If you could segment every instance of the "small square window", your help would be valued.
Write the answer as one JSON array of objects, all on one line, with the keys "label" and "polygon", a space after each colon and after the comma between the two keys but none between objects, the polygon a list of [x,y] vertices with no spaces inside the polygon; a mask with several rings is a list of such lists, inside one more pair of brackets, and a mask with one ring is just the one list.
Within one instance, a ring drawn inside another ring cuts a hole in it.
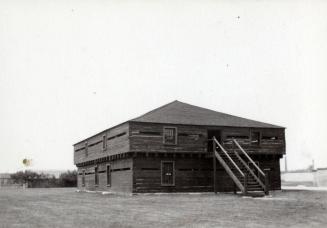
[{"label": "small square window", "polygon": [[170,144],[174,145],[177,144],[177,128],[175,127],[164,127],[163,140],[164,144]]}]

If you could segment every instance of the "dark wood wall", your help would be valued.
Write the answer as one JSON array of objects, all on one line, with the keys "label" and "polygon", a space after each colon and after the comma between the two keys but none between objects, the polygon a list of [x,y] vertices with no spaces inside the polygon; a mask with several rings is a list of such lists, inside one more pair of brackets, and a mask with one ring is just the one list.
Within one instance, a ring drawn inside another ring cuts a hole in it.
[{"label": "dark wood wall", "polygon": [[[133,186],[133,161],[132,157],[127,159],[123,159],[110,162],[101,163],[97,165],[98,169],[98,175],[99,181],[97,187],[95,184],[95,173],[94,173],[96,165],[87,166],[78,168],[78,188],[82,190],[102,191],[121,192],[132,192]],[[110,163],[111,175],[111,185],[107,187],[107,167]],[[82,186],[82,175],[84,169],[86,174],[85,177],[85,186]]]},{"label": "dark wood wall", "polygon": [[[246,149],[248,153],[269,154],[285,154],[285,136],[283,128],[250,128],[228,127],[195,126],[185,125],[172,125],[166,124],[146,123],[130,122],[130,150],[134,152],[163,152],[167,153],[172,152],[186,152],[190,153],[194,152],[199,153],[208,151],[208,131],[221,131],[221,138],[223,145],[227,148],[232,148],[232,143],[231,139],[234,138]],[[163,128],[172,126],[177,128],[178,135],[177,144],[175,145],[165,145],[163,142]],[[260,135],[260,142],[258,145],[252,142],[252,132],[258,132]]]},{"label": "dark wood wall", "polygon": [[[134,172],[133,181],[133,192],[213,192],[213,174],[212,159],[206,158],[198,158],[194,157],[190,158],[174,157],[165,157],[140,157],[134,158],[133,168]],[[266,156],[258,156],[252,158],[259,163],[260,168],[265,169],[269,168],[269,181],[271,190],[281,190],[280,180],[279,157],[275,156],[268,157]],[[174,161],[175,167],[175,186],[161,186],[161,161]],[[217,164],[217,190],[221,192],[228,192],[234,190],[234,183],[220,164]]]},{"label": "dark wood wall", "polygon": [[[259,162],[261,169],[270,169],[270,183],[272,189],[280,189],[280,173],[279,160],[285,152],[285,134],[283,128],[253,128],[219,127],[160,124],[159,124],[132,122],[128,122],[100,133],[74,145],[74,163],[78,165],[78,188],[83,189],[105,191],[136,192],[160,192],[189,191],[194,192],[213,191],[212,180],[213,172],[211,159],[205,157],[211,153],[208,144],[208,131],[219,131],[220,139],[225,148],[233,149],[231,139],[235,138],[255,160]],[[161,186],[161,160],[171,160],[175,162],[175,186]],[[218,163],[217,176],[218,191],[232,191],[235,186],[223,168]],[[167,145],[163,143],[163,127],[177,127],[177,145]],[[109,188],[106,184],[106,164],[111,164],[112,174],[112,184]],[[130,156],[113,160],[97,159],[129,152]],[[99,185],[95,186],[94,166],[97,162],[99,173]],[[81,187],[82,169],[86,170],[85,187]],[[259,143],[253,142],[253,132],[258,132],[260,139]],[[103,151],[103,135],[106,135],[106,149]],[[85,141],[88,141],[88,155],[85,154]]]},{"label": "dark wood wall", "polygon": [[[198,153],[204,153],[208,152],[208,131],[213,130],[220,130],[222,142],[226,148],[232,148],[231,138],[236,138],[248,153],[269,154],[285,154],[285,138],[284,129],[280,128],[271,128],[267,129],[263,128],[246,128],[224,127],[212,127],[200,126],[180,125],[158,124],[132,122],[123,124],[98,134],[74,145],[74,163],[77,164],[93,160],[111,155],[129,152],[147,152],[164,153],[175,152]],[[177,134],[178,136],[176,145],[167,145],[163,143],[163,127],[172,126],[177,127]],[[251,132],[260,132],[260,144],[257,145],[252,143]],[[103,135],[106,135],[106,149],[103,151]],[[85,142],[87,142],[87,152],[86,154]]]},{"label": "dark wood wall", "polygon": [[[128,122],[108,130],[100,133],[90,138],[79,143],[74,145],[74,164],[76,164],[88,161],[94,160],[98,158],[105,157],[111,155],[117,154],[124,153],[129,151],[129,126]],[[106,143],[107,145],[105,150],[103,150],[103,135],[106,135]],[[89,143],[88,144],[87,153],[88,155],[86,156],[85,146],[85,142]]]},{"label": "dark wood wall", "polygon": [[[252,154],[285,154],[285,130],[281,128],[227,128],[222,130],[222,138],[224,146],[229,149],[233,148],[233,144],[230,138],[235,138],[246,151],[247,153]],[[260,141],[258,144],[253,142],[252,132],[258,132],[260,135]]]},{"label": "dark wood wall", "polygon": [[176,125],[168,125],[143,123],[131,122],[130,125],[130,150],[134,152],[188,152],[190,153],[195,152],[197,153],[202,152],[206,152],[207,134],[206,128],[199,126],[189,126],[181,125],[177,126],[177,135],[178,133],[177,145],[165,145],[163,142],[163,126],[172,126],[176,127]]},{"label": "dark wood wall", "polygon": [[[149,157],[145,158],[139,157],[134,159],[133,167],[134,165],[133,190],[135,192],[195,192],[212,191],[212,163],[208,163],[209,159],[183,158],[161,157]],[[175,173],[175,186],[161,186],[161,161],[174,161]]]},{"label": "dark wood wall", "polygon": [[[104,191],[121,192],[133,192],[137,193],[146,192],[213,192],[213,176],[212,159],[203,157],[199,158],[195,156],[193,157],[176,157],[170,156],[166,157],[159,155],[146,157],[140,156],[133,158],[124,159],[98,164],[98,172],[99,182],[97,186],[95,184],[95,175],[94,171],[96,166],[94,165],[78,168],[78,188],[82,190]],[[281,190],[279,160],[278,156],[269,155],[267,156],[251,156],[254,161],[258,161],[261,169],[269,169],[269,181],[271,190]],[[161,181],[161,161],[174,161],[175,181],[175,186],[162,186]],[[232,180],[221,165],[217,164],[217,190],[221,192],[226,192],[233,191],[234,185]],[[108,163],[111,165],[111,186],[107,187],[107,168]],[[85,186],[82,186],[82,171],[85,170]]]}]

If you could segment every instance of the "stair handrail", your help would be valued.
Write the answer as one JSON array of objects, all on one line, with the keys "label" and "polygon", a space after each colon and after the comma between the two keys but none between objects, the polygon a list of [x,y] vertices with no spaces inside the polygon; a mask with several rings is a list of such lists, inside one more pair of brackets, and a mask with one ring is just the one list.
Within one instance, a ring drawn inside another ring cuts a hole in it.
[{"label": "stair handrail", "polygon": [[263,177],[266,177],[265,173],[261,170],[251,158],[244,150],[235,139],[232,139],[235,144],[241,151],[246,157],[254,166],[259,172]]},{"label": "stair handrail", "polygon": [[264,185],[258,176],[257,178],[257,174],[256,176],[255,174],[246,163],[234,149],[234,153],[244,166],[248,171],[255,179],[264,190],[266,191],[267,187],[266,189],[265,183]]},{"label": "stair handrail", "polygon": [[227,152],[217,140],[214,136],[213,139],[213,140],[215,144],[219,146],[220,150],[221,149],[231,162],[241,175],[244,179],[245,175],[236,164],[228,154]]}]

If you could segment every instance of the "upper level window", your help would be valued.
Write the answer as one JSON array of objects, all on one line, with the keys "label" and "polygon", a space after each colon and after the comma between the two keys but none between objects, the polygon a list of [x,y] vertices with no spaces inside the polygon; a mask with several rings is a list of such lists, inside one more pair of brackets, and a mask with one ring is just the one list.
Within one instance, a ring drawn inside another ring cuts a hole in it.
[{"label": "upper level window", "polygon": [[88,156],[88,142],[85,142],[85,156]]},{"label": "upper level window", "polygon": [[164,144],[177,144],[177,128],[175,127],[164,127],[163,136],[163,140]]},{"label": "upper level window", "polygon": [[107,138],[105,134],[102,136],[102,149],[105,150],[106,150],[107,146]]},{"label": "upper level window", "polygon": [[251,143],[256,145],[260,145],[261,141],[261,136],[260,132],[251,132]]}]

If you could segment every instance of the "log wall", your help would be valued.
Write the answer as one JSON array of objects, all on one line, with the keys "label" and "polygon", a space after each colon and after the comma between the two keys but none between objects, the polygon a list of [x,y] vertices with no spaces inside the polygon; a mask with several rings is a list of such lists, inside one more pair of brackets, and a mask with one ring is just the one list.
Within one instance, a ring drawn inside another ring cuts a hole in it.
[{"label": "log wall", "polygon": [[[204,158],[198,158],[194,157],[190,158],[174,157],[138,157],[134,159],[133,168],[134,172],[133,181],[133,192],[139,193],[140,192],[213,192],[213,172],[212,159]],[[281,186],[280,183],[279,158],[274,156],[268,157],[261,156],[253,158],[255,161],[259,161],[260,168],[265,169],[269,168],[269,181],[271,190],[279,190]],[[174,161],[175,165],[175,186],[161,186],[161,161]],[[217,190],[220,192],[229,192],[234,190],[234,184],[232,180],[228,175],[221,165],[217,161]]]},{"label": "log wall", "polygon": [[[129,151],[129,125],[130,124],[126,123],[100,133],[74,145],[74,165],[79,163],[94,160],[103,157],[116,154],[124,153]],[[106,135],[106,145],[107,145],[105,150],[103,150],[103,135]],[[88,144],[87,153],[85,147],[85,141]]]},{"label": "log wall", "polygon": [[[227,148],[233,148],[232,140],[230,139],[234,138],[239,142],[241,146],[245,148],[248,153],[259,154],[285,154],[285,136],[283,128],[248,128],[226,127],[197,126],[185,125],[172,125],[166,124],[146,123],[130,122],[130,150],[134,152],[159,152],[163,153],[176,152],[199,153],[204,152],[208,152],[208,131],[221,131],[221,136],[222,144]],[[165,145],[163,142],[163,127],[176,127],[178,136],[176,145]],[[258,145],[252,142],[251,133],[254,132],[259,132],[260,136],[260,142]]]},{"label": "log wall", "polygon": [[[280,128],[265,129],[261,128],[214,127],[204,126],[176,125],[151,123],[127,122],[91,137],[74,145],[74,163],[83,167],[78,167],[78,188],[83,189],[105,191],[130,192],[194,192],[213,191],[213,172],[212,158],[205,158],[211,154],[208,144],[208,137],[209,131],[220,131],[220,139],[225,148],[233,149],[232,138],[236,139],[241,145],[260,165],[261,169],[270,169],[269,181],[272,189],[280,189],[280,173],[279,160],[285,152],[285,136],[284,129]],[[161,186],[161,164],[163,160],[175,162],[175,186]],[[217,172],[217,183],[218,191],[233,191],[234,184],[223,168],[218,163]],[[172,145],[163,144],[163,127],[177,127],[177,145]],[[112,161],[95,159],[128,152],[133,157],[119,157]],[[107,187],[106,165],[111,163],[111,186]],[[98,161],[99,185],[95,186],[94,166]],[[253,132],[260,132],[260,143],[253,142]],[[85,187],[81,186],[83,168],[86,172]],[[103,135],[106,135],[106,149],[103,149]],[[88,146],[87,155],[84,147],[87,140]]]},{"label": "log wall", "polygon": [[[132,122],[130,125],[130,147],[131,151],[136,152],[190,152],[206,152],[207,134],[206,128],[199,126],[189,126],[181,125],[177,126],[177,132],[178,136],[177,141],[177,145],[167,145],[163,143],[163,126],[168,127],[173,125],[166,124],[168,125],[157,124],[141,123]],[[176,128],[176,125],[172,126]]]},{"label": "log wall", "polygon": [[[95,175],[94,171],[96,166],[94,165],[89,166],[80,168],[78,168],[78,188],[81,190],[104,191],[119,192],[132,192],[133,180],[133,162],[132,158],[127,158],[129,159],[124,159],[98,164],[98,175],[99,181],[98,185],[95,185]],[[111,185],[107,187],[107,172],[106,174],[108,164],[110,164],[111,172]],[[82,172],[84,169],[86,173],[85,178],[85,186],[82,186]]]}]

